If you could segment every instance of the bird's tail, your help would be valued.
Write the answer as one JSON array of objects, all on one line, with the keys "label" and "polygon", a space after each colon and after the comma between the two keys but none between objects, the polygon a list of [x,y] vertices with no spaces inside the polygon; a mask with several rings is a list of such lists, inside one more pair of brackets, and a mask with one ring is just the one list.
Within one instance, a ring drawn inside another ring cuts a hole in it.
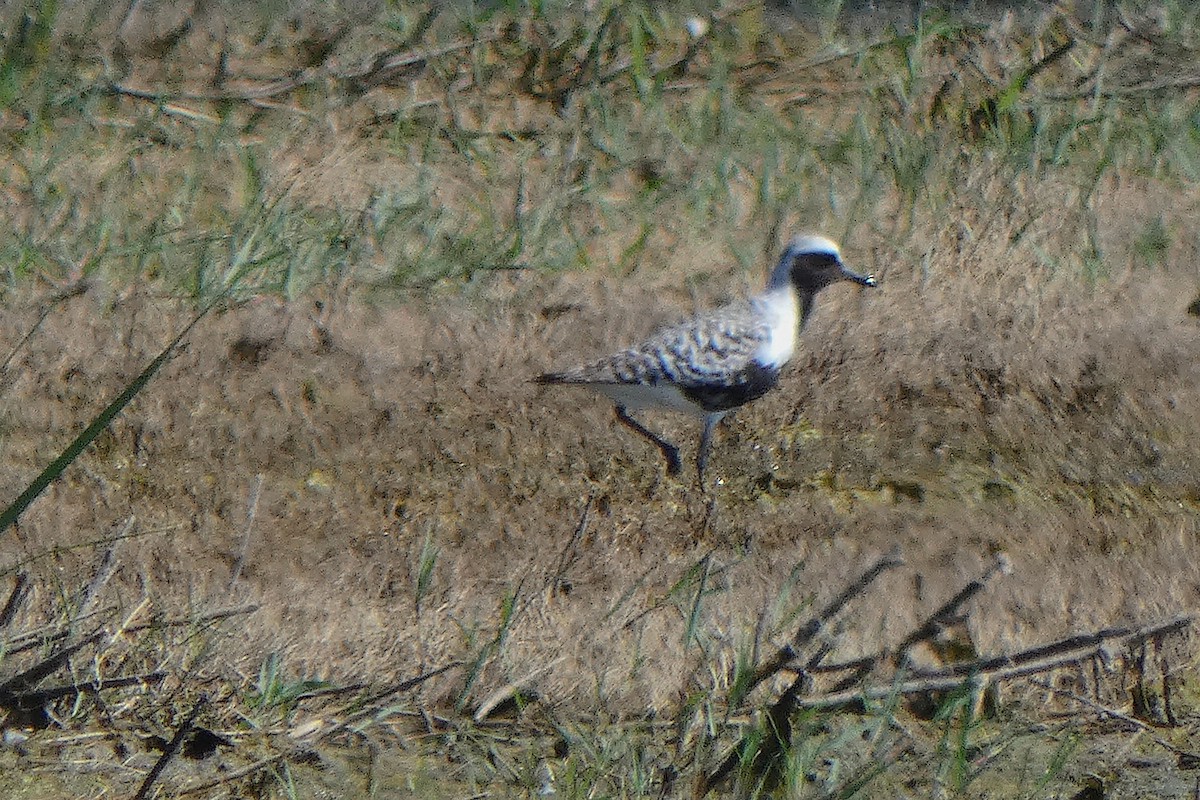
[{"label": "bird's tail", "polygon": [[548,373],[544,373],[533,378],[532,383],[540,385],[553,385],[562,384],[570,382],[566,373],[558,372],[552,372]]}]

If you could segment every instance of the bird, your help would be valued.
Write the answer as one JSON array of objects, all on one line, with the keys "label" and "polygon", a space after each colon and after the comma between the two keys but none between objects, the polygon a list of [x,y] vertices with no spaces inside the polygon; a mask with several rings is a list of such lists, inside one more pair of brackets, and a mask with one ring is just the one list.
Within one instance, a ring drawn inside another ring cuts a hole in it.
[{"label": "bird", "polygon": [[644,341],[587,364],[562,371],[542,373],[533,379],[534,384],[586,387],[612,400],[617,421],[656,445],[665,457],[668,475],[680,475],[682,465],[678,448],[640,423],[629,412],[650,408],[668,409],[702,417],[703,425],[696,461],[697,474],[702,485],[714,429],[726,414],[766,394],[777,385],[783,368],[795,354],[799,334],[812,313],[817,293],[836,282],[849,281],[869,288],[878,285],[874,275],[855,273],[844,264],[839,246],[832,240],[821,235],[801,234],[787,243],[763,291],[749,298],[723,306],[657,331]]}]

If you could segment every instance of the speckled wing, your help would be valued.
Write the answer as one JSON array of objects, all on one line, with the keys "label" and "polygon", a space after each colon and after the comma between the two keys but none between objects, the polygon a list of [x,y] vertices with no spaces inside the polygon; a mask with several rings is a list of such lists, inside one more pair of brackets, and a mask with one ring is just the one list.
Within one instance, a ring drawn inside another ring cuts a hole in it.
[{"label": "speckled wing", "polygon": [[761,395],[774,386],[779,370],[756,363],[753,357],[771,335],[769,325],[746,303],[723,308],[663,329],[644,342],[582,367],[542,376],[541,382],[578,384],[675,385],[690,400],[709,412],[729,410]]}]

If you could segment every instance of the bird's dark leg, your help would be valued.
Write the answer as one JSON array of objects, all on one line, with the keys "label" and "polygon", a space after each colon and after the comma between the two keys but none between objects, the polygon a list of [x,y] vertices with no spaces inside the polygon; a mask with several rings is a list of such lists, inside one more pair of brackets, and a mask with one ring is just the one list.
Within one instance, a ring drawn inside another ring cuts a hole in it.
[{"label": "bird's dark leg", "polygon": [[681,470],[681,461],[678,448],[672,445],[646,428],[628,414],[624,406],[616,405],[615,410],[616,417],[620,422],[656,445],[661,451],[667,462],[667,471],[670,476],[678,475]]},{"label": "bird's dark leg", "polygon": [[705,416],[697,457],[697,472],[700,483],[703,487],[704,475],[711,447],[712,436],[716,426],[724,414],[709,414]]}]

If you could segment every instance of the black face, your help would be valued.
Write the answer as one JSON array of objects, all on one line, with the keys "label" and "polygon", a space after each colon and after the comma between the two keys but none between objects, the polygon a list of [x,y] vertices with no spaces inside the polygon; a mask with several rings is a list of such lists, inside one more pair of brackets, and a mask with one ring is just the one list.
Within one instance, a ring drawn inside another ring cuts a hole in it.
[{"label": "black face", "polygon": [[815,293],[821,289],[841,280],[851,280],[866,285],[874,285],[874,278],[860,276],[848,270],[837,256],[830,253],[818,252],[803,252],[794,256],[791,268],[791,280],[797,290]]}]

